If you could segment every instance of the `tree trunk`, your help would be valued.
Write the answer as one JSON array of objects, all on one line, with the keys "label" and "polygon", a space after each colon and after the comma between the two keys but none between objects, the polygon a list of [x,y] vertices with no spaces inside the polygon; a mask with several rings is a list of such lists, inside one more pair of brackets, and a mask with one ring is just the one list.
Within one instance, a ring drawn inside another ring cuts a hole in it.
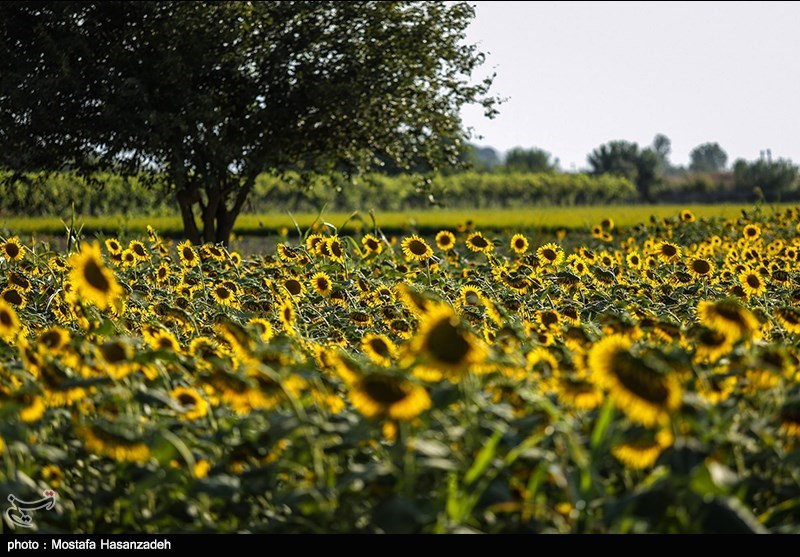
[{"label": "tree trunk", "polygon": [[196,190],[191,190],[185,188],[178,190],[176,196],[180,209],[184,230],[184,234],[194,246],[201,243],[201,235],[196,223],[193,207],[197,199],[197,194]]}]

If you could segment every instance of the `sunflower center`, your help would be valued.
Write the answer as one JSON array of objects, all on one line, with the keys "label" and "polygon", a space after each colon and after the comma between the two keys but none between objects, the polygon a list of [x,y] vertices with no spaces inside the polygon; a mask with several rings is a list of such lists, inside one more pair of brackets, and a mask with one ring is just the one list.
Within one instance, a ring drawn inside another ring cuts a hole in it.
[{"label": "sunflower center", "polygon": [[663,379],[646,367],[633,356],[624,350],[614,355],[612,369],[617,378],[626,389],[638,397],[655,404],[664,404],[668,399],[669,391],[665,385]]},{"label": "sunflower center", "polygon": [[711,268],[709,263],[705,260],[701,259],[693,260],[692,268],[695,273],[703,275],[708,273]]},{"label": "sunflower center", "polygon": [[372,251],[376,251],[377,250],[379,245],[377,241],[372,239],[368,239],[366,243],[366,247],[370,250]]},{"label": "sunflower center", "polygon": [[20,252],[20,248],[15,244],[11,243],[7,243],[4,247],[5,251],[9,258],[14,259],[18,256]]},{"label": "sunflower center", "polygon": [[387,345],[383,339],[377,338],[372,338],[369,343],[371,349],[377,354],[382,357],[387,358],[390,356],[389,350]]},{"label": "sunflower center", "polygon": [[224,287],[218,287],[215,291],[218,298],[223,299],[228,299],[231,295],[229,291]]},{"label": "sunflower center", "polygon": [[9,289],[3,293],[3,299],[8,302],[15,305],[20,305],[22,302],[22,297],[20,293],[13,289]]},{"label": "sunflower center", "polygon": [[550,261],[554,261],[557,257],[557,255],[555,251],[551,249],[547,249],[543,250],[542,254],[544,258]]},{"label": "sunflower center", "polygon": [[427,246],[422,242],[418,240],[413,240],[408,244],[408,248],[411,253],[417,256],[421,256],[427,253]]},{"label": "sunflower center", "polygon": [[60,346],[62,337],[57,331],[49,331],[39,336],[39,341],[44,345],[51,349],[56,348]]},{"label": "sunflower center", "polygon": [[362,379],[362,387],[371,400],[384,405],[392,405],[404,399],[408,395],[402,387],[398,380],[390,377],[382,376],[368,376]]},{"label": "sunflower center", "polygon": [[541,321],[543,325],[547,326],[554,325],[558,323],[558,315],[553,312],[545,312],[541,314]]},{"label": "sunflower center", "polygon": [[294,279],[290,279],[285,282],[286,287],[292,295],[296,295],[300,294],[302,290],[302,286],[300,282]]},{"label": "sunflower center", "polygon": [[188,247],[184,247],[183,251],[183,255],[186,260],[190,261],[194,259],[194,253],[191,248]]},{"label": "sunflower center", "polygon": [[137,255],[142,257],[146,255],[144,248],[141,244],[134,244],[132,247],[132,251]]},{"label": "sunflower center", "polygon": [[751,274],[752,275],[748,275],[746,280],[748,285],[752,288],[756,289],[760,287],[760,282],[759,278],[755,275]]},{"label": "sunflower center", "polygon": [[326,291],[329,287],[329,282],[324,278],[318,278],[316,284],[317,289],[322,291]]},{"label": "sunflower center", "polygon": [[342,254],[341,245],[337,242],[332,242],[330,246],[330,251],[332,255],[336,257],[340,257]]},{"label": "sunflower center", "polygon": [[104,359],[110,363],[118,363],[127,359],[127,355],[123,346],[119,343],[115,342],[107,343],[102,345],[101,350]]},{"label": "sunflower center", "polygon": [[484,248],[488,246],[488,244],[487,240],[480,236],[475,236],[477,237],[474,237],[470,240],[473,246],[480,248]]},{"label": "sunflower center", "polygon": [[93,259],[89,259],[84,266],[83,273],[84,278],[89,285],[95,289],[104,293],[110,291],[111,286],[103,271],[97,261]]},{"label": "sunflower center", "polygon": [[0,311],[0,324],[1,324],[6,327],[10,327],[13,323],[13,321],[9,312],[4,310]]},{"label": "sunflower center", "polygon": [[183,406],[192,407],[196,406],[197,402],[196,398],[190,393],[181,393],[177,398],[178,402]]},{"label": "sunflower center", "polygon": [[465,339],[461,331],[451,323],[450,319],[442,319],[432,328],[427,337],[425,345],[426,349],[437,360],[450,364],[458,364],[465,360],[471,349],[469,342]]},{"label": "sunflower center", "polygon": [[525,246],[525,241],[521,239],[517,239],[514,244],[517,249],[523,249]]},{"label": "sunflower center", "polygon": [[676,246],[668,245],[664,245],[661,250],[662,254],[669,257],[675,256],[678,250],[674,247]]}]

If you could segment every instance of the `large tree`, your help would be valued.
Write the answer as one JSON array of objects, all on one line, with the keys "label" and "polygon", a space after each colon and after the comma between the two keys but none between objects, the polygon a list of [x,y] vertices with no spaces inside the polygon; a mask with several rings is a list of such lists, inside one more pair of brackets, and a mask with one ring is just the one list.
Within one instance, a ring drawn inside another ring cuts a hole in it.
[{"label": "large tree", "polygon": [[713,143],[709,142],[700,145],[694,148],[690,153],[690,170],[696,172],[717,172],[725,169],[728,157],[727,153],[722,149],[718,143]]},{"label": "large tree", "polygon": [[402,168],[435,168],[457,164],[467,136],[458,117],[461,105],[480,102],[490,118],[498,100],[488,94],[493,75],[479,79],[475,74],[485,56],[464,40],[464,31],[475,13],[467,3],[421,2],[5,2],[0,8],[0,165],[18,172],[72,169],[87,173],[107,168],[128,175],[146,170],[165,178],[181,209],[186,234],[194,243],[226,241],[259,173],[267,171],[297,175],[333,171],[355,174],[385,159]]},{"label": "large tree", "polygon": [[605,174],[611,174],[626,177],[635,183],[641,199],[648,202],[652,201],[652,190],[661,178],[661,172],[659,156],[653,149],[648,148],[640,150],[638,144],[626,141],[612,141],[598,147],[588,155],[587,160],[591,168],[591,173],[596,175]]}]

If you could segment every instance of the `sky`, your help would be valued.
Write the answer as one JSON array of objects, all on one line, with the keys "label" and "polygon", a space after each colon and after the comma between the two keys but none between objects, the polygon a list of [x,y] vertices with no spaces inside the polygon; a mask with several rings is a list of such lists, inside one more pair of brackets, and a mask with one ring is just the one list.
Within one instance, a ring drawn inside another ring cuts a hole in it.
[{"label": "sky", "polygon": [[542,148],[560,160],[561,168],[568,171],[588,168],[586,157],[593,149],[611,140],[635,141],[641,147],[650,146],[656,134],[664,134],[672,141],[671,163],[688,166],[690,150],[701,144],[715,141],[727,152],[729,165],[738,158],[753,161],[769,148],[773,159],[786,158],[800,165],[800,2],[475,2],[475,18],[466,31],[466,40],[488,54],[481,73],[496,72],[492,93],[506,98],[494,120],[487,119],[478,105],[462,109],[463,122],[481,136],[472,142],[503,152],[515,146]]}]

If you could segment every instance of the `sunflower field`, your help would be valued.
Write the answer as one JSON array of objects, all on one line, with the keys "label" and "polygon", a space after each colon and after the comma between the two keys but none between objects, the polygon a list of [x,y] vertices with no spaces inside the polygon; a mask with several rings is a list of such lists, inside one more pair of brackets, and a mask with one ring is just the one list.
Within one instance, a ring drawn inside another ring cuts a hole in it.
[{"label": "sunflower field", "polygon": [[464,226],[426,237],[409,232],[389,239],[378,226],[348,236],[330,226],[311,228],[277,245],[273,253],[239,253],[214,245],[196,246],[164,240],[153,228],[143,237],[70,238],[66,250],[0,235],[0,495],[34,500],[45,488],[57,492],[56,508],[34,513],[35,528],[41,532],[109,533],[231,532],[548,533],[657,532],[800,532],[800,207],[771,212],[754,208],[733,219],[696,219],[691,211],[622,229],[607,218],[585,233],[535,242],[523,229],[492,233]]}]

